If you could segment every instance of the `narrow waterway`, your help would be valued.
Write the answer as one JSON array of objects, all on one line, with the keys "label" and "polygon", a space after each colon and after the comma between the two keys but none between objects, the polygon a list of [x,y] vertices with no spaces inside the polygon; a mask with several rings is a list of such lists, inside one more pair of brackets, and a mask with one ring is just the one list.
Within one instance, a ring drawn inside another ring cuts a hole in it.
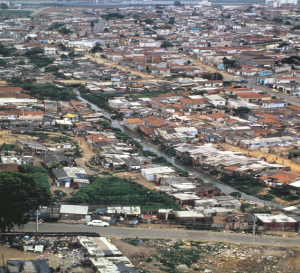
[{"label": "narrow waterway", "polygon": [[[147,142],[136,133],[121,125],[118,120],[112,120],[112,126],[118,128],[128,135],[142,144],[145,150],[149,150],[155,153],[168,159],[171,163],[180,168],[184,169],[192,174],[200,175],[205,182],[209,183],[213,183],[223,192],[229,194],[238,190],[214,178],[210,175],[196,170],[191,166],[184,165],[182,162],[173,158],[158,150],[152,145]],[[263,203],[267,206],[275,206],[281,208],[286,207],[279,204],[259,199],[259,198],[241,192],[242,194],[242,198],[250,200],[254,202],[258,202]],[[105,110],[101,109],[95,105],[81,97],[79,92],[76,89],[75,91],[79,99],[86,103],[90,104],[92,109],[96,111],[101,111],[105,117],[111,119],[111,114]]]}]

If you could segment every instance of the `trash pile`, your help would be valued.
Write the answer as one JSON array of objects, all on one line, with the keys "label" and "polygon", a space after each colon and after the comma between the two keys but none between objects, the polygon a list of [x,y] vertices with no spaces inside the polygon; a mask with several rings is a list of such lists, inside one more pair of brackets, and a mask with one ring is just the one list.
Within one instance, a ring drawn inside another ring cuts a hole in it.
[{"label": "trash pile", "polygon": [[6,244],[10,245],[13,248],[26,251],[38,253],[48,252],[51,253],[56,253],[64,251],[71,251],[75,248],[79,248],[80,246],[77,241],[77,237],[67,237],[69,236],[61,237],[54,237],[34,236],[30,236],[24,235],[26,236],[17,236],[9,239]]},{"label": "trash pile", "polygon": [[88,272],[86,268],[91,266],[91,263],[86,254],[87,254],[86,249],[79,244],[77,237],[71,236],[58,237],[34,236],[17,236],[13,237],[9,236],[8,241],[4,243],[8,247],[14,248],[19,250],[24,251],[24,254],[40,254],[38,257],[39,260],[46,260],[52,270],[51,272],[59,272],[63,269],[71,269],[76,267],[76,272],[80,272],[86,270],[83,272]]}]

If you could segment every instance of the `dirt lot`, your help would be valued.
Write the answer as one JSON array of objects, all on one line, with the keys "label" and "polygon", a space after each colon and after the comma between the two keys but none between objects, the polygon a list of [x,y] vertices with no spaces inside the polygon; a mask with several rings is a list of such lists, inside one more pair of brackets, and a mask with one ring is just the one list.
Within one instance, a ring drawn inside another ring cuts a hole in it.
[{"label": "dirt lot", "polygon": [[[256,246],[253,251],[250,245],[214,243],[208,242],[194,243],[186,241],[164,240],[142,240],[137,247],[117,239],[113,239],[113,243],[130,259],[137,268],[148,271],[141,272],[166,272],[167,268],[171,272],[189,272],[198,271],[202,272],[206,269],[210,269],[216,273],[243,272],[264,272],[268,273],[279,272],[300,272],[300,248],[260,246]],[[199,255],[198,260],[197,257],[197,252]]]},{"label": "dirt lot", "polygon": [[[296,273],[300,272],[300,247],[255,246],[254,250],[250,245],[238,244],[232,244],[213,242],[202,242],[174,240],[155,240],[131,239],[111,238],[112,241],[123,254],[128,257],[135,266],[142,272],[158,272],[173,272],[177,273],[184,272],[191,272],[195,271],[202,272],[206,269],[210,269],[215,273],[226,273],[237,272],[244,273],[257,272],[272,273],[276,272],[287,273]],[[78,260],[78,257],[69,253],[66,259],[62,259],[62,254],[53,254],[43,253],[45,259],[49,259],[49,265],[53,267],[61,266],[68,272],[78,272],[89,273],[94,272],[88,268],[74,268],[67,270],[67,267]],[[4,263],[8,260],[31,260],[40,258],[40,254],[28,253],[10,248],[4,245],[0,245],[0,257],[3,253]]]},{"label": "dirt lot", "polygon": [[292,172],[299,173],[300,173],[300,164],[274,154],[269,154],[263,153],[259,151],[249,151],[240,147],[238,147],[226,144],[226,146],[225,146],[227,150],[242,152],[244,154],[248,155],[255,157],[265,157],[268,162],[276,162],[276,163],[285,165],[290,167]]}]

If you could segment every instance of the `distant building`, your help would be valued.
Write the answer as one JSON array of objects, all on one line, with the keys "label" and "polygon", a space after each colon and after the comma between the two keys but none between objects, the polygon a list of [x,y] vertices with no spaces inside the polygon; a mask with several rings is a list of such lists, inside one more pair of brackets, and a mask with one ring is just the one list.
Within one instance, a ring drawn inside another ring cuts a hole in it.
[{"label": "distant building", "polygon": [[279,7],[281,7],[287,5],[297,5],[298,3],[298,1],[296,0],[275,0],[277,1],[271,0],[266,0],[266,5],[267,5],[274,8]]}]

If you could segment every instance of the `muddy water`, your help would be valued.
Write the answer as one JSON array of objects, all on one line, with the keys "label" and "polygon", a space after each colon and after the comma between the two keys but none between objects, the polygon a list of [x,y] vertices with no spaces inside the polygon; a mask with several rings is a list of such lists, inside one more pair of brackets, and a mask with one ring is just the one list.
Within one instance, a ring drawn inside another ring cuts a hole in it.
[{"label": "muddy water", "polygon": [[[187,171],[192,174],[196,174],[201,176],[205,182],[209,183],[213,183],[223,192],[229,194],[229,193],[237,191],[236,189],[230,186],[223,183],[217,179],[214,178],[210,175],[196,170],[191,166],[183,165],[181,161],[175,159],[158,150],[154,146],[147,142],[136,133],[121,125],[120,125],[118,120],[112,120],[112,126],[118,128],[127,134],[134,139],[140,142],[143,146],[145,150],[149,150],[156,153],[160,156],[163,156],[169,160],[174,165]],[[279,204],[267,201],[262,200],[256,197],[242,193],[242,198],[250,200],[254,202],[258,202],[263,203],[267,206],[272,205],[281,208],[286,207]],[[81,97],[78,91],[76,89],[75,91],[77,95],[80,100],[91,105],[92,109],[103,112],[105,117],[111,119],[111,114],[105,110],[101,109],[95,105]]]}]

